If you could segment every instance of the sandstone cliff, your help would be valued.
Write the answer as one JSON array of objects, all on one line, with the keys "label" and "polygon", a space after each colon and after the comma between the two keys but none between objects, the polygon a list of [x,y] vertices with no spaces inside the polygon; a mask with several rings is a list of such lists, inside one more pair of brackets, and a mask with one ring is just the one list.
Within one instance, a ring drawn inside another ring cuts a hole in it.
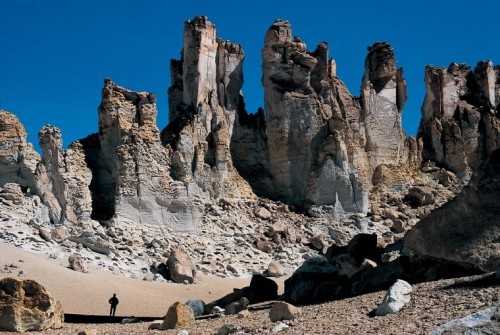
[{"label": "sandstone cliff", "polygon": [[363,80],[361,101],[351,95],[336,73],[335,61],[329,58],[329,48],[326,42],[321,43],[314,52],[307,51],[305,43],[297,37],[292,38],[291,25],[285,21],[278,20],[268,30],[263,51],[263,84],[265,88],[265,108],[269,153],[269,166],[274,188],[267,190],[266,195],[305,208],[315,205],[334,205],[334,211],[366,212],[368,205],[367,194],[371,184],[372,173],[379,164],[398,164],[408,161],[410,147],[405,142],[401,124],[401,113],[406,97],[406,88],[401,69],[396,70],[393,48],[382,41],[370,47],[366,62],[366,70]]},{"label": "sandstone cliff", "polygon": [[161,224],[171,228],[176,226],[182,230],[194,230],[200,215],[198,208],[193,202],[196,191],[192,184],[173,181],[170,175],[170,150],[162,145],[159,131],[156,125],[156,98],[153,94],[142,92],[133,92],[118,86],[106,78],[101,105],[99,107],[99,132],[81,140],[85,153],[87,163],[92,172],[93,177],[89,186],[92,193],[92,218],[99,220],[124,220],[138,223]]},{"label": "sandstone cliff", "polygon": [[0,188],[7,183],[14,183],[31,188],[33,191],[36,190],[35,171],[40,158],[30,143],[26,142],[27,133],[24,127],[16,116],[4,110],[0,110]]},{"label": "sandstone cliff", "polygon": [[243,106],[240,90],[243,84],[242,63],[244,55],[241,45],[217,38],[215,25],[202,15],[186,22],[184,32],[184,46],[180,60],[172,60],[171,65],[171,73],[172,85],[169,89],[169,124],[162,132],[162,142],[172,149],[170,174],[174,180],[185,182],[194,182],[203,190],[214,196],[223,195],[241,197],[254,196],[248,184],[236,171],[231,154],[231,141],[235,126],[238,122],[238,112]]},{"label": "sandstone cliff", "polygon": [[61,131],[57,128],[49,125],[42,128],[39,133],[39,140],[42,151],[42,159],[40,164],[37,169],[37,183],[38,191],[45,205],[49,206],[51,221],[56,225],[67,224],[65,225],[79,224],[90,220],[92,211],[92,197],[88,186],[92,178],[92,174],[85,161],[85,153],[80,142],[73,142],[66,151],[62,149],[62,136]]},{"label": "sandstone cliff", "polygon": [[448,68],[428,66],[425,72],[426,95],[422,110],[422,117],[417,136],[422,137],[424,144],[423,160],[432,160],[457,174],[460,178],[468,180],[472,171],[478,167],[493,150],[500,147],[500,122],[499,118],[500,104],[500,71],[498,66],[494,67],[491,61],[478,63],[473,72],[468,65],[452,63]]}]

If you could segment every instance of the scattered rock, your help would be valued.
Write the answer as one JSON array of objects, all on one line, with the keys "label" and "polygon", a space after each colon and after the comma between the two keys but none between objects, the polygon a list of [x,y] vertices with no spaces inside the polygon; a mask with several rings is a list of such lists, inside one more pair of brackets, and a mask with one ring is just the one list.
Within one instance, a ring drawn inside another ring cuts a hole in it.
[{"label": "scattered rock", "polygon": [[191,326],[195,322],[195,318],[193,312],[191,308],[179,302],[177,302],[170,306],[161,326],[161,329],[165,330],[169,329],[173,329]]},{"label": "scattered rock", "polygon": [[290,327],[286,324],[282,322],[278,322],[277,324],[273,326],[272,331],[272,333],[276,333],[280,332],[289,328]]},{"label": "scattered rock", "polygon": [[69,264],[69,268],[70,268],[75,271],[80,272],[87,273],[88,271],[88,265],[84,258],[78,253],[73,253],[73,254],[69,256],[68,260]]},{"label": "scattered rock", "polygon": [[205,314],[205,302],[201,300],[189,300],[187,301],[186,301],[185,305],[191,308],[195,317],[200,316]]},{"label": "scattered rock", "polygon": [[294,320],[297,316],[301,314],[301,309],[290,304],[282,301],[276,301],[270,309],[269,316],[272,322],[280,321],[285,320]]},{"label": "scattered rock", "polygon": [[238,302],[234,302],[229,304],[225,306],[225,315],[235,315],[242,311],[246,309],[249,304],[249,299],[245,297],[242,297]]},{"label": "scattered rock", "polygon": [[267,276],[272,277],[279,277],[285,275],[285,271],[283,267],[280,263],[276,261],[271,261],[273,262],[270,262],[267,268],[267,273],[266,271]]},{"label": "scattered rock", "polygon": [[401,280],[397,280],[395,284],[390,287],[383,301],[377,308],[374,315],[381,316],[386,316],[384,315],[395,313],[401,310],[411,299],[410,295],[412,288],[410,284],[405,281]]},{"label": "scattered rock", "polygon": [[173,248],[167,261],[167,265],[169,273],[171,280],[177,283],[181,283],[186,279],[189,283],[193,283],[196,275],[196,268],[194,264],[191,260],[189,256],[184,252],[180,246]]}]

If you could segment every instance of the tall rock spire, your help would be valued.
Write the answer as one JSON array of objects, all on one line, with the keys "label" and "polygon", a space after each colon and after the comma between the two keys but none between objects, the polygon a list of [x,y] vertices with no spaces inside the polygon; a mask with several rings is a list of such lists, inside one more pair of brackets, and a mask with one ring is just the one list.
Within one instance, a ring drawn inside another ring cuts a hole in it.
[{"label": "tall rock spire", "polygon": [[366,149],[371,167],[374,168],[380,164],[393,164],[402,162],[404,158],[405,135],[402,128],[401,113],[406,100],[406,83],[402,75],[402,69],[397,69],[393,47],[385,42],[378,42],[368,47],[368,54],[365,61],[365,71],[362,82],[361,98],[363,110],[362,117],[366,127],[367,142]]},{"label": "tall rock spire", "polygon": [[225,194],[244,196],[254,195],[249,186],[234,168],[230,151],[231,141],[236,118],[243,101],[240,91],[243,83],[242,65],[244,54],[241,45],[217,38],[215,25],[202,15],[186,22],[184,32],[184,44],[181,61],[175,60],[171,61],[172,85],[169,89],[170,124],[162,131],[162,141],[173,149],[171,174],[174,179],[182,181],[195,181],[202,188],[214,195]]},{"label": "tall rock spire", "polygon": [[364,138],[364,125],[360,122],[360,105],[349,93],[344,84],[336,77],[335,62],[328,58],[328,43],[321,43],[314,52],[307,51],[305,43],[299,37],[292,37],[291,25],[287,21],[277,20],[267,31],[263,52],[263,75],[262,80],[265,90],[265,112],[267,128],[269,153],[269,167],[273,180],[274,189],[268,191],[271,197],[305,208],[316,205],[334,205],[347,211],[363,212],[367,210],[367,193],[369,182],[369,173],[363,146]]},{"label": "tall rock spire", "polygon": [[489,153],[500,147],[499,137],[500,133],[500,70],[498,66],[494,67],[492,61],[478,62],[474,72],[468,65],[452,63],[448,68],[427,66],[425,72],[426,95],[422,108],[422,117],[417,136],[422,137],[424,144],[424,160],[432,160],[456,173],[460,178],[468,179],[472,173],[487,157]]}]

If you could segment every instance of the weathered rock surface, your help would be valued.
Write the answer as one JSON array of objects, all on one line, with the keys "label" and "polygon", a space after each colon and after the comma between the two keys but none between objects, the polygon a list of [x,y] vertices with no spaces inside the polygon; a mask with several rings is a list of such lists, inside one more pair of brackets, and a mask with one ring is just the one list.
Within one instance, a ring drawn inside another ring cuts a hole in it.
[{"label": "weathered rock surface", "polygon": [[406,281],[398,279],[389,289],[382,303],[377,307],[375,311],[375,315],[379,316],[383,316],[394,313],[398,312],[406,305],[410,302],[411,298],[410,294],[412,290],[412,286],[408,283]]},{"label": "weathered rock surface", "polygon": [[485,271],[495,271],[500,263],[500,242],[498,238],[500,234],[500,227],[498,199],[500,198],[500,150],[495,150],[484,165],[476,171],[469,183],[458,196],[424,218],[406,234],[404,242],[405,246],[415,251],[418,255],[430,257],[457,263],[468,267],[475,268]]},{"label": "weathered rock surface", "polygon": [[431,335],[454,335],[452,334],[479,335],[496,334],[500,333],[500,306],[497,306],[479,311],[458,319],[452,320],[440,326],[427,334]]},{"label": "weathered rock surface", "polygon": [[193,312],[191,308],[179,302],[177,302],[170,306],[166,314],[163,322],[161,325],[161,329],[166,330],[171,329],[175,329],[179,328],[188,327],[194,324],[195,318]]},{"label": "weathered rock surface", "polygon": [[0,279],[0,330],[21,332],[30,331],[42,331],[50,328],[55,329],[63,327],[64,313],[61,305],[43,286],[36,282],[28,279],[24,280],[10,277]]},{"label": "weathered rock surface", "polygon": [[380,164],[398,164],[405,161],[405,143],[401,120],[401,113],[406,100],[406,83],[403,77],[403,70],[397,68],[393,47],[385,42],[378,42],[367,48],[369,52],[365,61],[365,72],[362,83],[361,100],[363,110],[362,119],[365,125],[366,135],[366,148],[371,171]]},{"label": "weathered rock surface", "polygon": [[36,190],[35,172],[40,159],[38,154],[30,143],[26,142],[27,133],[24,127],[16,116],[11,113],[0,109],[0,187],[2,187],[7,183],[15,183],[29,188],[34,191]]},{"label": "weathered rock surface", "polygon": [[272,322],[280,321],[285,320],[292,320],[301,314],[301,309],[286,302],[278,301],[274,303],[269,312],[269,316]]},{"label": "weathered rock surface", "polygon": [[239,109],[244,108],[242,96],[240,92],[243,83],[242,66],[244,55],[241,45],[217,38],[215,25],[203,16],[199,16],[185,23],[184,36],[184,46],[181,60],[172,60],[171,65],[172,85],[169,89],[169,115],[170,123],[162,132],[162,142],[173,149],[170,173],[173,179],[184,182],[194,182],[200,187],[214,195],[235,196],[254,196],[248,184],[238,173],[234,167],[231,155],[231,141]]},{"label": "weathered rock surface", "polygon": [[196,275],[196,268],[195,264],[191,261],[190,257],[184,252],[180,246],[178,246],[172,250],[167,261],[167,265],[170,277],[171,280],[177,283],[182,283],[186,281],[192,284]]},{"label": "weathered rock surface", "polygon": [[448,68],[427,66],[425,73],[426,95],[422,110],[422,117],[418,133],[424,142],[424,149],[423,156],[424,160],[431,160],[455,173],[459,178],[468,180],[473,170],[479,167],[481,163],[485,160],[490,152],[500,147],[500,122],[498,113],[500,109],[500,71],[498,66],[494,67],[492,61],[478,62],[474,72],[468,65],[452,63]]},{"label": "weathered rock surface", "polygon": [[37,174],[38,188],[43,201],[49,208],[52,221],[54,225],[78,225],[90,220],[92,211],[92,197],[89,188],[92,178],[92,174],[86,163],[84,150],[80,142],[73,142],[67,150],[63,150],[62,145],[62,136],[61,131],[57,128],[49,125],[42,128],[39,133],[39,142],[43,153],[41,163],[37,169]]},{"label": "weathered rock surface", "polygon": [[366,61],[361,102],[352,96],[336,75],[335,62],[328,55],[329,50],[327,42],[321,43],[314,52],[307,51],[305,43],[297,37],[293,38],[289,22],[278,20],[268,30],[263,51],[263,79],[266,106],[265,111],[269,153],[269,166],[274,188],[266,191],[263,195],[302,207],[334,205],[333,212],[366,212],[368,208],[367,192],[371,184],[372,173],[379,164],[399,164],[413,162],[418,164],[419,148],[415,139],[405,141],[401,123],[401,113],[406,97],[406,86],[401,69],[397,70],[392,46],[384,42],[379,42],[370,47]]}]

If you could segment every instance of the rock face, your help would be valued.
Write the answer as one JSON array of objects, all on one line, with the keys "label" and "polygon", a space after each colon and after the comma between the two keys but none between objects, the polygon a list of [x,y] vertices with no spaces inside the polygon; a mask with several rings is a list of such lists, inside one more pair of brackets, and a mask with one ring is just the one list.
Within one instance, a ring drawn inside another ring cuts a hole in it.
[{"label": "rock face", "polygon": [[410,231],[406,234],[404,242],[405,246],[415,251],[418,255],[440,259],[485,271],[495,271],[500,263],[500,242],[498,238],[500,234],[500,225],[498,205],[498,200],[500,196],[500,150],[495,150],[491,155],[487,162],[474,174],[470,182],[457,197],[436,210],[423,219]]},{"label": "rock face", "polygon": [[405,144],[401,121],[401,113],[406,100],[406,83],[403,77],[403,69],[397,69],[393,47],[385,42],[378,42],[367,48],[369,52],[365,61],[365,72],[363,79],[361,99],[363,110],[362,118],[365,125],[366,135],[366,148],[368,159],[372,169],[381,164],[398,164],[404,161],[405,155]]},{"label": "rock face", "polygon": [[169,89],[169,115],[170,123],[162,132],[162,142],[173,149],[170,173],[173,179],[186,183],[193,182],[213,195],[240,196],[252,196],[253,194],[248,184],[238,173],[234,167],[231,155],[231,141],[239,110],[244,108],[243,100],[240,90],[243,83],[242,66],[244,55],[241,45],[217,38],[215,25],[202,15],[186,22],[184,32],[184,46],[181,60],[172,60],[171,65],[172,85]]},{"label": "rock face", "polygon": [[108,220],[112,218],[132,222],[164,225],[173,230],[192,231],[200,218],[199,208],[194,203],[192,198],[199,189],[190,182],[182,183],[174,181],[170,176],[170,150],[162,145],[159,131],[156,125],[156,99],[153,94],[142,92],[133,92],[118,86],[106,78],[103,90],[103,97],[99,110],[99,132],[81,140],[84,148],[88,165],[92,171],[93,177],[89,187],[92,192],[92,218],[100,220]]},{"label": "rock face", "polygon": [[21,332],[30,331],[42,331],[51,328],[55,329],[63,327],[64,314],[61,304],[52,297],[43,286],[32,280],[24,280],[6,277],[0,280],[0,330]]},{"label": "rock face", "polygon": [[16,116],[4,110],[0,110],[0,187],[3,187],[6,183],[10,183],[14,182],[23,186],[28,187],[34,191],[36,190],[35,171],[40,160],[39,156],[33,148],[31,144],[26,142],[27,134],[24,127]]},{"label": "rock face", "polygon": [[498,114],[500,110],[500,71],[498,66],[494,67],[491,61],[478,63],[473,72],[468,65],[452,63],[448,68],[427,66],[425,73],[426,95],[422,110],[422,117],[418,133],[424,142],[424,149],[423,156],[424,160],[431,160],[452,171],[461,179],[468,179],[472,171],[480,166],[490,152],[500,147],[500,122]]},{"label": "rock face", "polygon": [[396,164],[408,161],[409,144],[405,144],[401,123],[401,111],[406,99],[405,82],[402,77],[402,70],[396,70],[393,48],[386,43],[377,43],[370,47],[366,62],[366,72],[364,77],[361,103],[349,93],[346,87],[337,77],[335,63],[328,55],[329,49],[327,43],[321,43],[314,52],[307,51],[306,46],[300,38],[293,38],[289,22],[278,20],[268,30],[263,51],[263,83],[265,90],[265,109],[269,154],[269,166],[274,188],[267,191],[267,196],[302,207],[314,205],[335,205],[335,211],[366,212],[368,204],[367,193],[375,167],[381,163]]},{"label": "rock face", "polygon": [[81,143],[77,141],[71,144],[67,150],[63,150],[62,145],[62,136],[61,131],[57,128],[49,125],[42,128],[39,133],[39,138],[40,146],[43,152],[41,164],[37,167],[37,174],[38,188],[43,201],[50,209],[51,220],[55,225],[68,224],[66,225],[79,224],[90,220],[92,211],[92,196],[89,189],[89,186],[92,179],[92,174],[86,163],[84,150]]}]

